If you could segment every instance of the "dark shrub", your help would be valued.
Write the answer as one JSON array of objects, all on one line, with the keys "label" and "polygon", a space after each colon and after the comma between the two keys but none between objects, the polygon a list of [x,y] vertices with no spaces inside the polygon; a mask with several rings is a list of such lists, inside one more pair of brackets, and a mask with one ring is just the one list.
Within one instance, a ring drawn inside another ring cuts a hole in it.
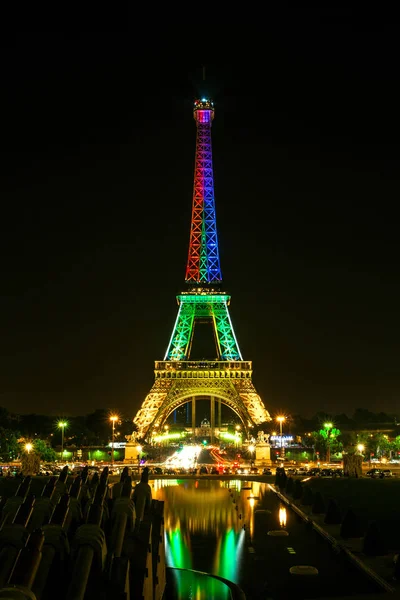
[{"label": "dark shrub", "polygon": [[285,489],[287,482],[287,476],[284,471],[280,476],[280,480],[278,485],[281,490]]},{"label": "dark shrub", "polygon": [[396,554],[394,558],[394,571],[393,576],[396,581],[400,581],[400,552]]},{"label": "dark shrub", "polygon": [[377,523],[374,521],[370,522],[364,538],[363,548],[363,552],[368,556],[380,556],[385,554],[386,550],[382,534],[380,529]]},{"label": "dark shrub", "polygon": [[281,482],[284,476],[286,476],[285,469],[281,467],[277,467],[276,470],[275,480],[275,484],[279,487],[281,487]]},{"label": "dark shrub", "polygon": [[362,536],[362,533],[359,521],[353,510],[349,508],[342,522],[340,532],[341,537],[344,539],[360,537]]},{"label": "dark shrub", "polygon": [[293,490],[293,495],[292,493],[293,499],[300,499],[302,496],[303,488],[302,490],[302,485],[300,481],[301,480],[296,479],[294,483]]},{"label": "dark shrub", "polygon": [[342,522],[342,518],[340,510],[336,500],[332,499],[330,499],[328,505],[325,518],[324,521],[326,524],[339,524]]},{"label": "dark shrub", "polygon": [[301,499],[301,504],[305,506],[312,506],[312,505],[314,501],[314,495],[313,491],[311,487],[307,485],[308,486],[304,486],[303,490],[302,501]]},{"label": "dark shrub", "polygon": [[325,503],[323,498],[320,492],[318,491],[317,490],[314,497],[314,501],[312,505],[312,513],[315,514],[323,514],[325,511]]},{"label": "dark shrub", "polygon": [[294,485],[294,481],[293,478],[289,477],[286,484],[286,493],[291,495],[293,492]]}]

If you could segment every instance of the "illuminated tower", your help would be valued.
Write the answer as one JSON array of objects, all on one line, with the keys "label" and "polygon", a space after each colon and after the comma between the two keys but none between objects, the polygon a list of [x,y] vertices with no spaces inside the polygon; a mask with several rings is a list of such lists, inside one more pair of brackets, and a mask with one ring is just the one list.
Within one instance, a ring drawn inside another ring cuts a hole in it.
[{"label": "illuminated tower", "polygon": [[[230,407],[240,418],[246,432],[254,425],[269,421],[270,417],[252,383],[252,362],[243,360],[235,335],[228,310],[230,296],[220,290],[222,278],[220,265],[215,205],[212,157],[211,128],[214,115],[214,106],[212,100],[202,99],[194,102],[194,115],[197,131],[193,199],[189,249],[185,280],[188,288],[177,297],[179,307],[176,320],[164,360],[155,362],[155,382],[133,421],[138,426],[138,435],[149,440],[163,425],[170,414],[181,405],[191,402],[193,435],[196,436],[196,397],[210,398],[211,430],[212,439],[215,431],[215,399],[218,403],[218,425],[221,419],[221,403]],[[195,322],[211,322],[214,331],[217,358],[204,361],[191,361],[190,356]]]}]

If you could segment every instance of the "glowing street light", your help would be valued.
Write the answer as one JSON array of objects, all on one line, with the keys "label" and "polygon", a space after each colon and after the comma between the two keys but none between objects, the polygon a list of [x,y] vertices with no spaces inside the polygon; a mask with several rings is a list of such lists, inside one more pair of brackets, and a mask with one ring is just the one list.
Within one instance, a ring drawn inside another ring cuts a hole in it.
[{"label": "glowing street light", "polygon": [[357,449],[361,455],[362,454],[363,454],[365,448],[364,444],[361,444],[361,443],[357,445]]},{"label": "glowing street light", "polygon": [[280,440],[281,454],[281,458],[285,457],[284,456],[283,438],[282,435],[282,427],[283,423],[286,419],[286,417],[281,415],[276,417],[276,421],[279,422],[280,426]]},{"label": "glowing street light", "polygon": [[140,465],[140,457],[142,450],[142,446],[140,445],[139,444],[136,448],[137,452],[138,452],[137,457],[138,467],[138,471],[139,473]]},{"label": "glowing street light", "polygon": [[332,422],[327,422],[325,423],[324,424],[324,429],[328,430],[327,431],[327,444],[326,459],[327,463],[330,463],[330,441],[331,433],[333,426]]},{"label": "glowing street light", "polygon": [[59,421],[58,424],[58,426],[61,430],[61,461],[63,456],[64,438],[64,430],[68,425],[69,424],[65,421]]},{"label": "glowing street light", "polygon": [[251,458],[251,466],[253,466],[253,459],[255,450],[255,446],[252,444],[248,446],[248,451],[250,452]]},{"label": "glowing street light", "polygon": [[113,467],[114,461],[114,448],[115,428],[115,424],[118,420],[118,416],[116,415],[111,415],[109,418],[109,419],[112,423],[112,438],[111,457],[111,463]]},{"label": "glowing street light", "polygon": [[33,448],[33,445],[29,442],[25,444],[25,449],[28,454],[30,453]]}]

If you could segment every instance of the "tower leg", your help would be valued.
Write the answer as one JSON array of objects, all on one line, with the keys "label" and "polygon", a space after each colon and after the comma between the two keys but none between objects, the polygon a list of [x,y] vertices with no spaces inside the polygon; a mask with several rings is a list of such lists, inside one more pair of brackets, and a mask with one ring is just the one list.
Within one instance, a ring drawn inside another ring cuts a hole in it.
[{"label": "tower leg", "polygon": [[196,436],[196,401],[195,397],[192,397],[192,422],[193,438],[197,437]]},{"label": "tower leg", "polygon": [[210,407],[211,435],[211,441],[212,445],[214,443],[215,427],[215,397],[211,395],[210,402]]}]

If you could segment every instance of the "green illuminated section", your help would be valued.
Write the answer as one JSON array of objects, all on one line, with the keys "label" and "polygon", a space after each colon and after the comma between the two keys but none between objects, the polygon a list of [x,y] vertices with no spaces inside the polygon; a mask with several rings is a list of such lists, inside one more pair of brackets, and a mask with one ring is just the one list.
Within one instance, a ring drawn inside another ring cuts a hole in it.
[{"label": "green illuminated section", "polygon": [[216,339],[218,356],[219,360],[243,360],[240,351],[233,329],[228,308],[230,297],[224,294],[208,294],[201,292],[197,294],[184,294],[177,297],[180,306],[168,349],[164,360],[189,360],[195,320],[207,318],[212,320]]},{"label": "green illuminated section", "polygon": [[232,441],[239,440],[240,437],[241,439],[242,434],[241,432],[237,432],[234,434],[233,434],[226,432],[220,432],[219,435],[220,438]]},{"label": "green illuminated section", "polygon": [[239,578],[238,576],[238,572],[241,556],[244,545],[244,531],[240,531],[239,533],[235,533],[233,529],[230,530],[224,534],[220,549],[220,562],[218,574],[226,579],[237,583]]},{"label": "green illuminated section", "polygon": [[180,529],[176,529],[166,533],[166,552],[168,560],[168,566],[179,568],[185,568],[190,569],[192,568],[192,564],[190,552],[185,542],[182,537]]},{"label": "green illuminated section", "polygon": [[153,437],[156,442],[161,442],[165,441],[169,439],[176,439],[184,437],[187,435],[187,431],[180,433],[174,433],[164,434],[157,436]]}]

